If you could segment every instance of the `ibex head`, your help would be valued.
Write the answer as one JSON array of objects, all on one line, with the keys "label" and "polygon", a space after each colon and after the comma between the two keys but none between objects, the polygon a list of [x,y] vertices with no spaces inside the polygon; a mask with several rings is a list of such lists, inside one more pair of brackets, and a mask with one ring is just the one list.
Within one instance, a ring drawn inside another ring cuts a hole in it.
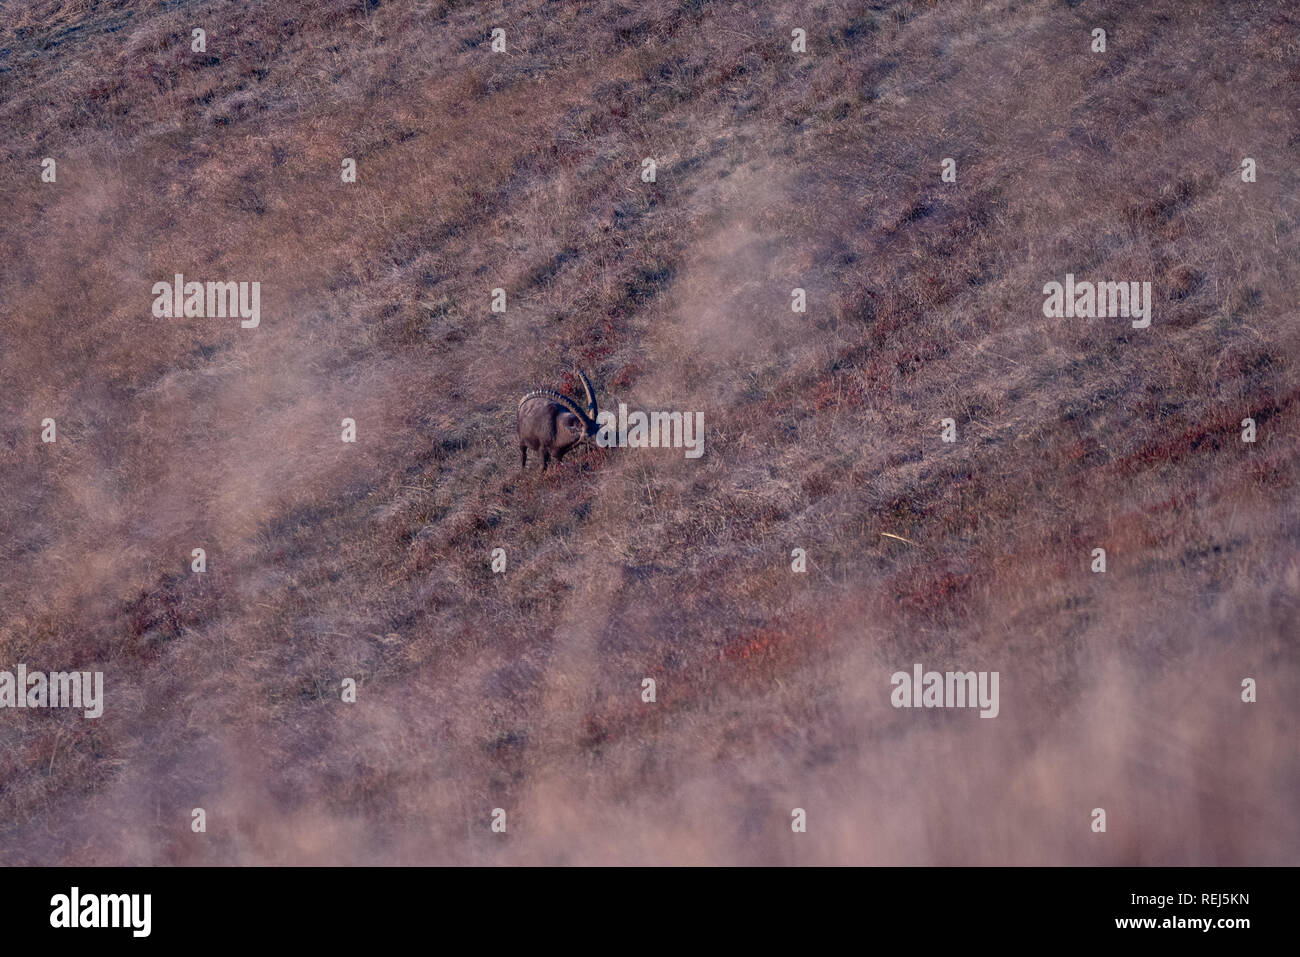
[{"label": "ibex head", "polygon": [[575,366],[574,370],[582,383],[586,398],[585,410],[577,400],[558,392],[542,389],[527,393],[520,401],[517,423],[521,457],[521,467],[526,466],[528,448],[542,452],[542,469],[546,469],[552,456],[559,462],[570,449],[581,442],[588,441],[598,433],[599,427],[596,421],[599,413],[595,394],[587,375]]}]

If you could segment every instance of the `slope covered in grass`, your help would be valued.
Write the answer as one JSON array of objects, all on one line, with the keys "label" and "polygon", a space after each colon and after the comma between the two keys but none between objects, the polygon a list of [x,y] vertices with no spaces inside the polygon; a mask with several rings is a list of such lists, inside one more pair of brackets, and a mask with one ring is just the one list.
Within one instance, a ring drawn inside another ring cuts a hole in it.
[{"label": "slope covered in grass", "polygon": [[[817,863],[1294,863],[1299,848],[1295,620],[1300,601],[1296,249],[1300,18],[1288,3],[719,3],[151,2],[15,2],[0,15],[0,529],[0,668],[103,670],[106,715],[0,711],[0,859],[8,863],[710,862]],[[513,429],[517,397],[534,386],[575,390],[574,361],[589,371],[604,406],[704,412],[706,451],[591,449],[547,473],[519,471]],[[1001,714],[891,709],[889,674],[912,667],[1000,672]],[[153,318],[151,286],[173,277],[262,283],[262,322]],[[1154,321],[1044,318],[1042,285],[1065,278],[1152,282]],[[791,808],[809,810],[809,833],[790,834]],[[509,810],[508,835],[488,831],[494,807]],[[1092,808],[1108,809],[1108,834],[1090,833]],[[1260,682],[1256,705],[1239,701],[1244,676]],[[339,701],[343,677],[359,682],[357,704]],[[190,833],[192,808],[208,811],[208,833]],[[808,54],[790,52],[792,28],[807,30]],[[57,183],[39,181],[42,158],[57,159]],[[340,182],[342,158],[357,159],[358,182]],[[208,572],[189,572],[195,546],[207,549]],[[340,442],[342,418],[357,421],[358,443]],[[791,289],[807,290],[808,313],[791,312]],[[43,418],[57,420],[58,442],[39,441]],[[658,702],[641,702],[643,677],[657,679]],[[942,158],[957,160],[957,183],[940,181]],[[807,550],[807,574],[790,571],[793,548]],[[1095,547],[1107,549],[1107,573],[1089,571]]]}]

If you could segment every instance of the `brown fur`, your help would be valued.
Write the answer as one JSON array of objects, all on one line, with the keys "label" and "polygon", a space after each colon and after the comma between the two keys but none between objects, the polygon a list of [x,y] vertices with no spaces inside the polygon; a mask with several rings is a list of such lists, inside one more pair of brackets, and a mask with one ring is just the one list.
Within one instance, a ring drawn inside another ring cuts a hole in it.
[{"label": "brown fur", "polygon": [[526,467],[528,448],[542,454],[542,471],[546,470],[552,457],[558,463],[574,446],[595,434],[598,428],[594,419],[595,411],[594,395],[591,396],[589,408],[585,413],[576,400],[552,390],[540,389],[528,393],[520,400],[517,418],[521,468]]}]

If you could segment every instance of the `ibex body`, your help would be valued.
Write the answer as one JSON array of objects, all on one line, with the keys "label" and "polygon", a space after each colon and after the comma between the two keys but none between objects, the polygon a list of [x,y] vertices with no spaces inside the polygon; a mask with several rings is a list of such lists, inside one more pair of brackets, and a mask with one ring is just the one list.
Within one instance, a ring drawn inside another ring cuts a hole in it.
[{"label": "ibex body", "polygon": [[534,390],[523,396],[519,404],[517,426],[522,467],[526,467],[527,453],[530,448],[542,454],[542,470],[545,471],[552,457],[558,462],[577,444],[594,436],[599,429],[596,420],[599,413],[595,396],[589,380],[583,372],[576,370],[586,393],[586,409],[576,400],[553,390]]}]

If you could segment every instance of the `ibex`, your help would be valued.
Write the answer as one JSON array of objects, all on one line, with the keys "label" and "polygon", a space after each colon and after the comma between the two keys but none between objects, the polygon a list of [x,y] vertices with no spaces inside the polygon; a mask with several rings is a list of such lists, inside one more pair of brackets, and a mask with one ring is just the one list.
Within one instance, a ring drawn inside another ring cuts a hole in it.
[{"label": "ibex", "polygon": [[577,401],[558,392],[542,389],[532,391],[523,396],[519,404],[517,423],[522,468],[526,467],[528,448],[542,452],[542,471],[546,469],[553,455],[557,463],[578,443],[596,435],[599,428],[597,424],[598,408],[594,392],[586,375],[575,367],[575,371],[581,380],[587,400],[585,413]]}]

